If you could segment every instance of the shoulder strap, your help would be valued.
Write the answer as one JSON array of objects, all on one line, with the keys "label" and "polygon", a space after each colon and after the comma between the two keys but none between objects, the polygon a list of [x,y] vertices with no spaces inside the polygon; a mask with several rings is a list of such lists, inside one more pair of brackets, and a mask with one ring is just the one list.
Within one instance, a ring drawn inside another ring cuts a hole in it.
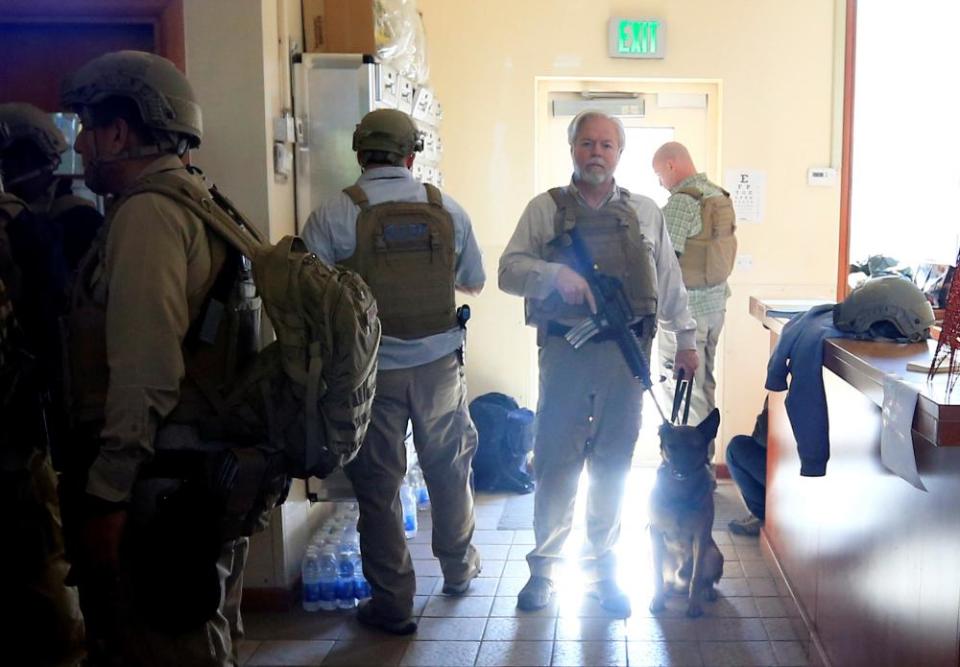
[{"label": "shoulder strap", "polygon": [[681,194],[685,194],[693,198],[699,202],[704,196],[702,191],[696,188],[692,187],[687,187],[677,191],[677,192]]},{"label": "shoulder strap", "polygon": [[556,205],[558,209],[564,208],[568,208],[568,195],[565,188],[561,187],[553,187],[548,192]]},{"label": "shoulder strap", "polygon": [[369,200],[363,189],[355,184],[343,189],[343,192],[350,198],[352,202],[362,210],[364,210],[369,207]]},{"label": "shoulder strap", "polygon": [[27,209],[27,204],[14,195],[7,193],[0,193],[0,224],[12,220],[24,210]]},{"label": "shoulder strap", "polygon": [[574,227],[576,223],[576,214],[577,204],[565,187],[555,187],[548,191],[550,195],[557,207],[558,213],[555,217],[555,239],[561,237]]},{"label": "shoulder strap", "polygon": [[183,205],[196,215],[213,231],[248,258],[252,258],[260,246],[264,244],[261,234],[233,206],[228,199],[218,192],[215,188],[201,192],[201,188],[192,186],[182,179],[169,177],[160,172],[141,181],[130,191],[124,195],[125,199],[137,194],[151,192],[170,198]]},{"label": "shoulder strap", "polygon": [[424,187],[426,192],[428,203],[439,208],[443,208],[442,195],[441,191],[435,186],[429,183],[424,183]]}]

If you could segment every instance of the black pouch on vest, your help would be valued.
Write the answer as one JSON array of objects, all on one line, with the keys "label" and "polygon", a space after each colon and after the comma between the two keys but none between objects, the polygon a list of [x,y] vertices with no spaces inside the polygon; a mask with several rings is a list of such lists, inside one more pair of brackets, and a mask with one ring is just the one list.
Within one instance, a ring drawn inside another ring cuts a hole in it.
[{"label": "black pouch on vest", "polygon": [[283,473],[283,457],[280,453],[268,454],[254,447],[226,449],[208,458],[207,475],[207,485],[221,512],[219,523],[222,540],[228,540],[251,535],[265,527],[269,512],[284,499],[288,488],[288,479]]}]

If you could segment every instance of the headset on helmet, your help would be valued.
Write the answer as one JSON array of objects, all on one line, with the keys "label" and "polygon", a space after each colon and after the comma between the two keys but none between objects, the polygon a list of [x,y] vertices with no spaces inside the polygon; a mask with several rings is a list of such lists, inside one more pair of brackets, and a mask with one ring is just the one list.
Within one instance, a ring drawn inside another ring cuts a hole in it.
[{"label": "headset on helmet", "polygon": [[152,53],[128,50],[104,54],[88,62],[64,81],[61,90],[61,101],[66,108],[77,109],[93,106],[111,97],[123,97],[131,100],[138,106],[143,124],[161,136],[169,136],[178,153],[200,145],[202,137],[202,113],[195,94],[188,80],[169,60]]},{"label": "headset on helmet", "polygon": [[868,280],[853,290],[844,301],[836,305],[833,316],[835,326],[842,331],[865,334],[870,333],[882,335],[884,323],[892,325],[901,336],[915,343],[928,338],[929,328],[935,320],[932,308],[920,289],[909,280],[896,276],[885,276]]},{"label": "headset on helmet", "polygon": [[423,136],[410,116],[398,110],[390,109],[379,109],[366,114],[357,126],[353,135],[352,147],[354,151],[382,151],[406,156],[423,150],[424,146]]},{"label": "headset on helmet", "polygon": [[47,160],[49,171],[54,169],[60,164],[60,155],[69,147],[62,133],[56,126],[49,114],[32,105],[24,103],[6,103],[0,105],[0,136],[0,150],[5,149],[14,142],[21,140],[27,140],[34,144]]}]

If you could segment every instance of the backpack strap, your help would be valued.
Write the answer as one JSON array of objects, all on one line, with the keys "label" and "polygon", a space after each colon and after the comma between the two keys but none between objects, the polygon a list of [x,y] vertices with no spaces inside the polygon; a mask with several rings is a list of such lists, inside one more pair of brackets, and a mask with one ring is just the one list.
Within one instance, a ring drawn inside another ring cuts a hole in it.
[{"label": "backpack strap", "polygon": [[125,195],[125,199],[137,194],[151,192],[170,198],[190,210],[213,231],[248,258],[252,258],[258,248],[264,244],[263,238],[259,231],[234,207],[232,203],[214,187],[207,190],[197,187],[182,179],[168,176],[162,172],[144,179]]},{"label": "backpack strap", "polygon": [[437,187],[429,183],[424,183],[428,203],[431,205],[443,209],[442,193]]},{"label": "backpack strap", "polygon": [[687,187],[677,191],[676,193],[685,194],[693,198],[699,202],[703,199],[704,193],[700,190],[696,188],[692,187]]},{"label": "backpack strap", "polygon": [[363,189],[358,185],[355,184],[343,189],[343,192],[350,198],[352,202],[362,210],[366,209],[370,206],[368,197]]}]

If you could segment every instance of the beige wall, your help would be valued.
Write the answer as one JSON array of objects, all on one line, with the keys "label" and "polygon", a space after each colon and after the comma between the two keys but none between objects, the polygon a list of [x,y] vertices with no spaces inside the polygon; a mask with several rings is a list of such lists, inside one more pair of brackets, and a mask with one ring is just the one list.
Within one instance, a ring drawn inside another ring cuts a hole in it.
[{"label": "beige wall", "polygon": [[[766,214],[763,224],[740,227],[740,253],[752,255],[754,268],[733,274],[725,338],[720,362],[724,441],[737,432],[749,432],[761,402],[767,343],[766,333],[746,314],[749,294],[797,296],[832,295],[836,272],[839,189],[806,186],[806,168],[831,164],[834,114],[834,0],[787,2],[783,0],[650,0],[639,9],[635,3],[573,0],[473,1],[419,0],[427,30],[432,82],[443,104],[444,168],[447,190],[469,210],[485,255],[489,287],[474,304],[468,359],[471,394],[502,390],[530,403],[535,395],[535,350],[530,332],[522,326],[522,302],[496,289],[496,263],[526,202],[536,193],[536,77],[620,77],[713,80],[721,84],[719,174],[712,165],[703,166],[718,180],[726,167],[766,171],[768,182]],[[609,16],[660,17],[667,25],[666,59],[658,61],[615,60],[607,57],[606,28]]]}]

